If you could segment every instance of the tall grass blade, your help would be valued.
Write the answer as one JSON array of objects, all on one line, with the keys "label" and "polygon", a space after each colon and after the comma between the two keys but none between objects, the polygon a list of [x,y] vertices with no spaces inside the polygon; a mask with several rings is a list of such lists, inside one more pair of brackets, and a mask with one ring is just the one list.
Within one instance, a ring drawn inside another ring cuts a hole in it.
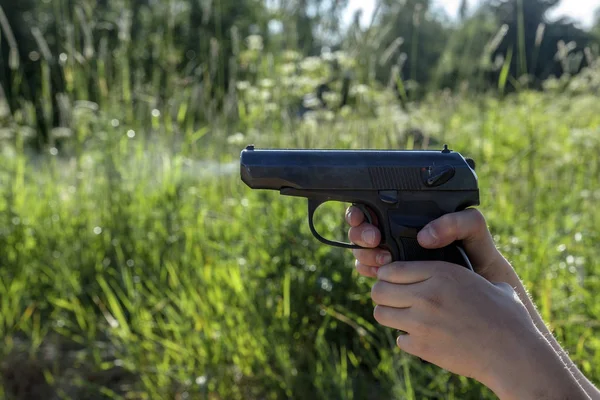
[{"label": "tall grass blade", "polygon": [[527,48],[525,38],[525,20],[524,11],[523,0],[517,0],[517,14],[518,22],[517,26],[518,40],[518,78],[520,79],[528,74],[527,59]]}]

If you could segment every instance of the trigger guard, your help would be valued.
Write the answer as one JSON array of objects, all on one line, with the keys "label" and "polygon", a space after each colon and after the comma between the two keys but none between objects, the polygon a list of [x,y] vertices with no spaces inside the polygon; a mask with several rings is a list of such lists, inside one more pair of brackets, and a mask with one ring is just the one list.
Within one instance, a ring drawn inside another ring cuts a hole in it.
[{"label": "trigger guard", "polygon": [[323,204],[329,200],[319,199],[308,199],[308,217],[309,227],[311,232],[316,239],[325,244],[336,247],[348,249],[363,249],[360,246],[353,244],[334,241],[324,238],[315,228],[313,219],[315,211]]}]

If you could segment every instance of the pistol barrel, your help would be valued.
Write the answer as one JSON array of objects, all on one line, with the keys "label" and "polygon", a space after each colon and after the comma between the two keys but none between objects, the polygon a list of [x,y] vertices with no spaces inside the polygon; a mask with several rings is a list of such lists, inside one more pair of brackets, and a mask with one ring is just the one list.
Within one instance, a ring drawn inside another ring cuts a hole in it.
[{"label": "pistol barrel", "polygon": [[280,190],[287,188],[306,190],[351,190],[452,191],[469,191],[478,189],[477,176],[467,161],[461,154],[451,151],[446,148],[442,151],[404,150],[333,150],[257,149],[249,145],[240,155],[241,178],[250,188]]}]

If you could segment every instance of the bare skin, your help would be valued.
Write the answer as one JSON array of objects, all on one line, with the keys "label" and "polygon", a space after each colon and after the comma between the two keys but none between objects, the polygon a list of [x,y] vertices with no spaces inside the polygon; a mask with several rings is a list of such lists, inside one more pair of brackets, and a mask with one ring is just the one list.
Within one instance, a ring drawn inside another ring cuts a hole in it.
[{"label": "bare skin", "polygon": [[477,274],[457,265],[440,262],[391,262],[391,254],[377,247],[382,239],[378,228],[365,222],[363,212],[352,206],[345,215],[351,227],[348,234],[352,242],[369,249],[354,250],[357,270],[361,275],[377,279],[370,294],[376,304],[374,315],[379,324],[408,332],[398,337],[397,344],[403,350],[457,374],[473,378],[487,386],[502,400],[530,400],[600,399],[600,392],[580,371],[555,339],[541,318],[520,279],[512,267],[496,248],[483,216],[479,211],[472,209],[445,216],[431,223],[420,232],[418,238],[424,248],[442,248],[457,240],[461,240]]}]

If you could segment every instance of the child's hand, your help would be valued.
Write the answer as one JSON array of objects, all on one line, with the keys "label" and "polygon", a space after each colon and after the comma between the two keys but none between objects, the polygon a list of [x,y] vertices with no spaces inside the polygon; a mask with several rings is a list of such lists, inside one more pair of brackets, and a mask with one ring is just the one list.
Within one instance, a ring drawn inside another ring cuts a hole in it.
[{"label": "child's hand", "polygon": [[552,352],[535,326],[526,309],[510,286],[503,283],[495,285],[463,267],[443,262],[397,262],[381,267],[377,274],[378,280],[372,288],[371,297],[377,305],[374,312],[375,319],[382,325],[400,330],[408,334],[398,336],[397,344],[403,350],[450,371],[464,376],[471,377],[491,386],[498,381],[503,381],[515,371],[514,363],[527,364],[527,358],[537,354],[545,347],[546,351]]},{"label": "child's hand", "polygon": [[490,388],[502,399],[558,398],[587,399],[591,392],[600,399],[600,392],[576,367],[548,330],[512,267],[497,250],[481,213],[473,209],[444,216],[425,227],[418,235],[419,244],[426,248],[441,248],[461,239],[477,274],[457,265],[438,261],[424,262],[391,262],[390,253],[377,248],[381,240],[381,234],[377,227],[364,222],[364,214],[358,209],[352,206],[345,216],[350,226],[349,237],[352,242],[370,249],[354,250],[357,270],[362,275],[379,279],[372,288],[371,296],[376,305],[374,317],[380,324],[407,332],[398,338],[397,345],[405,351],[457,374],[475,378]]},{"label": "child's hand", "polygon": [[[422,247],[432,249],[442,248],[458,240],[462,240],[466,252],[476,272],[491,282],[505,282],[513,269],[496,248],[487,227],[485,219],[477,209],[469,209],[464,211],[446,215],[430,223],[418,235],[419,242]],[[381,234],[378,228],[365,222],[364,215],[361,210],[355,207],[350,207],[346,214],[346,220],[351,227],[348,233],[349,238],[352,242],[368,249],[353,250],[356,261],[356,267],[359,273],[364,276],[375,278],[378,268],[391,262],[391,253],[378,248],[381,240]]]}]

